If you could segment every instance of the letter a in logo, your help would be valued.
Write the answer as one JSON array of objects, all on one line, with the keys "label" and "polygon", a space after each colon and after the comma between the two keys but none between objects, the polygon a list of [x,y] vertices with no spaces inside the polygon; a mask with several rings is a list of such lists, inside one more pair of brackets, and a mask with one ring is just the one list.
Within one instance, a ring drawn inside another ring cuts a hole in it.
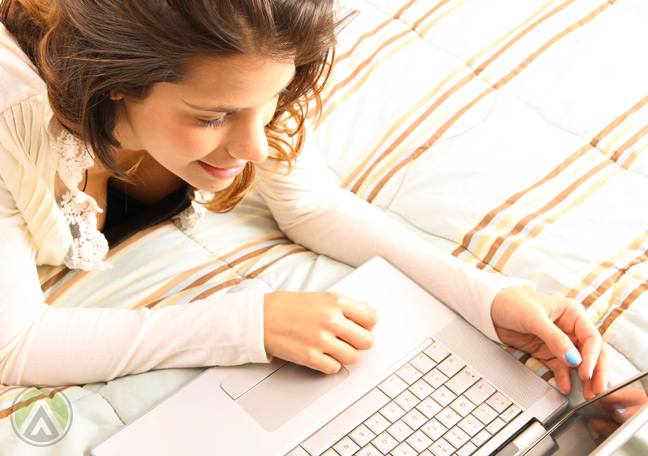
[{"label": "letter a in logo", "polygon": [[29,389],[19,395],[14,402],[14,412],[11,416],[12,426],[17,435],[28,444],[41,447],[51,445],[61,440],[70,429],[72,421],[72,408],[69,401],[62,392],[50,389]]}]

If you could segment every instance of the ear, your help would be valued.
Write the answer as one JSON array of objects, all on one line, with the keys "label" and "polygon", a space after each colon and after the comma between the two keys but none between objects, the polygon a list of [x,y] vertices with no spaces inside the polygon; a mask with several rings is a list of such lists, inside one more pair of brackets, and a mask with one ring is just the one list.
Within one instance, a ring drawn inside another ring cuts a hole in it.
[{"label": "ear", "polygon": [[121,93],[117,91],[110,91],[108,94],[109,99],[113,101],[115,101],[122,100],[124,97],[125,96]]}]

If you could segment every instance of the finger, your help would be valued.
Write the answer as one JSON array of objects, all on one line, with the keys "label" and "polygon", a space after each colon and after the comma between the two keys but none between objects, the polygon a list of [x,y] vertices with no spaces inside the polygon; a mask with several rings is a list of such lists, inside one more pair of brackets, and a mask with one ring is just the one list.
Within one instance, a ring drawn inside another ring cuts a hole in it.
[{"label": "finger", "polygon": [[582,362],[578,370],[579,376],[583,382],[593,379],[595,369],[600,360],[602,345],[602,339],[598,331],[594,325],[583,312],[578,312],[578,319],[576,323],[575,332],[577,338],[577,342],[581,348],[580,352],[582,356]]},{"label": "finger", "polygon": [[612,434],[619,426],[618,424],[613,421],[609,420],[601,419],[589,419],[588,422],[589,427],[594,431],[606,437]]},{"label": "finger", "polygon": [[602,393],[606,388],[609,376],[609,361],[607,351],[602,347],[597,364],[594,369],[592,379],[583,381],[583,397],[588,400],[592,398],[596,395]]},{"label": "finger", "polygon": [[335,331],[335,336],[339,339],[357,350],[368,350],[373,346],[374,338],[371,332],[349,320],[346,320],[339,325]]},{"label": "finger", "polygon": [[360,354],[354,347],[343,341],[336,338],[335,340],[331,341],[325,351],[325,354],[329,356],[341,365],[354,365],[359,359]]},{"label": "finger", "polygon": [[576,367],[582,363],[582,359],[579,352],[567,335],[550,320],[545,314],[539,318],[535,318],[532,323],[531,331],[544,341],[547,347],[555,357],[558,360],[564,365],[570,367]]},{"label": "finger", "polygon": [[365,302],[361,302],[345,297],[341,301],[343,315],[357,324],[370,331],[374,328],[378,321],[378,312]]},{"label": "finger", "polygon": [[566,366],[560,361],[555,359],[546,362],[547,365],[552,371],[558,387],[561,393],[565,394],[569,394],[571,390],[571,381],[570,368]]},{"label": "finger", "polygon": [[609,356],[607,350],[603,345],[601,351],[599,355],[599,360],[594,370],[594,374],[592,380],[592,386],[594,394],[600,394],[605,391],[607,387],[610,375],[610,367]]},{"label": "finger", "polygon": [[300,363],[308,367],[322,372],[326,374],[334,374],[338,372],[341,368],[341,364],[339,361],[327,354],[314,351],[307,358]]}]

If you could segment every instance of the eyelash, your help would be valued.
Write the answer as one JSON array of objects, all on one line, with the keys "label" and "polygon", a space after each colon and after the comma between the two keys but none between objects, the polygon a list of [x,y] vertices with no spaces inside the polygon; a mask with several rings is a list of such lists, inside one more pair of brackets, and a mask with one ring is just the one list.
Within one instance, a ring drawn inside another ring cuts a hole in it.
[{"label": "eyelash", "polygon": [[196,118],[196,120],[199,125],[200,126],[204,128],[218,128],[222,126],[227,120],[229,118],[229,114],[226,114],[216,119],[211,120],[207,120],[198,118]]},{"label": "eyelash", "polygon": [[[196,118],[197,123],[204,128],[218,128],[222,126],[226,122],[230,115],[229,112],[218,119],[208,120]],[[286,88],[278,94],[276,98],[278,99],[282,96],[286,95],[288,93],[288,89]]]}]

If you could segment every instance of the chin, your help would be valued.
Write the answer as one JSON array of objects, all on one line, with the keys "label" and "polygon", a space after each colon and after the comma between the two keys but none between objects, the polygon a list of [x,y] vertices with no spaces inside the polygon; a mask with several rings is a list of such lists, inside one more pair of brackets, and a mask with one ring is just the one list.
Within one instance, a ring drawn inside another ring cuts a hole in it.
[{"label": "chin", "polygon": [[228,188],[232,183],[234,179],[230,179],[225,181],[219,180],[214,180],[210,182],[205,182],[204,180],[199,182],[187,182],[192,186],[197,189],[204,192],[210,193],[214,193],[222,191]]}]

